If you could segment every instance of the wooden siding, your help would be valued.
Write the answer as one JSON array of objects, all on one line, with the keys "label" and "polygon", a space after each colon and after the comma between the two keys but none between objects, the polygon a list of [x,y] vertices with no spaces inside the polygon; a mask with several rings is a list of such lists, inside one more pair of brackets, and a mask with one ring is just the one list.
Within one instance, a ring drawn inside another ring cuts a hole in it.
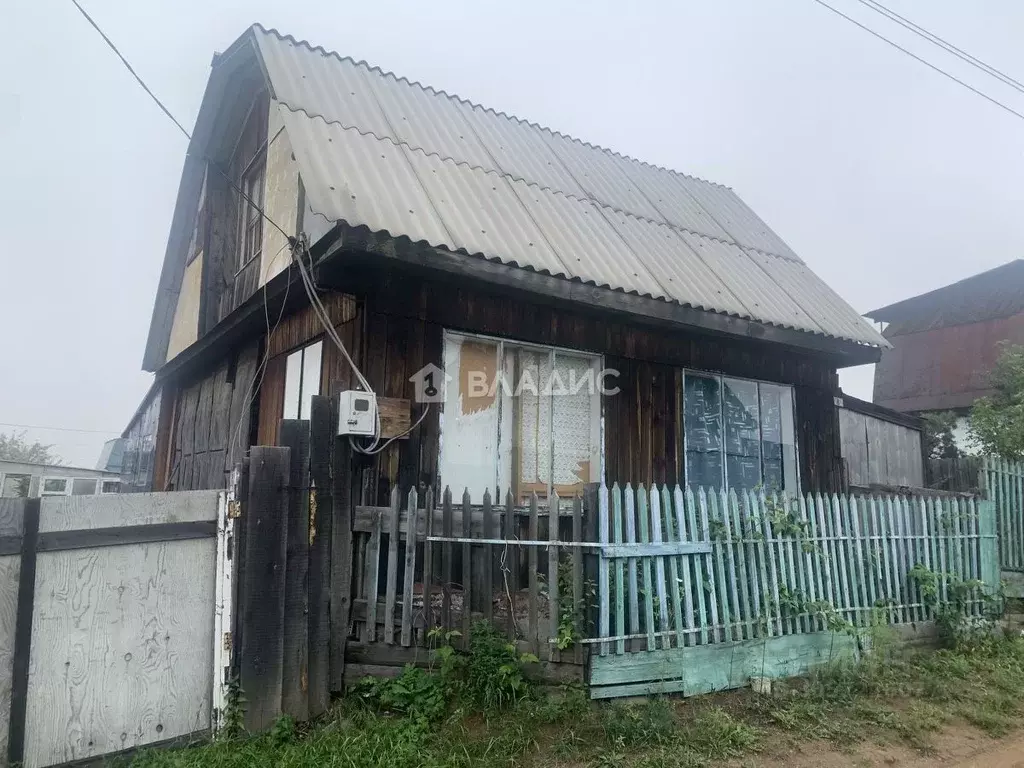
[{"label": "wooden siding", "polygon": [[[729,375],[794,385],[802,490],[809,492],[839,491],[843,486],[838,421],[833,397],[838,390],[836,371],[827,361],[770,344],[632,325],[614,316],[571,312],[460,284],[451,285],[389,273],[362,273],[345,288],[364,297],[356,318],[340,328],[351,352],[379,396],[414,399],[413,375],[427,363],[441,364],[444,328],[603,354],[606,367],[619,369],[620,395],[605,398],[606,478],[610,481],[641,483],[676,483],[680,478],[681,460],[679,398],[682,369],[709,370]],[[362,467],[362,503],[386,505],[393,484],[423,489],[437,483],[440,421],[435,411],[406,440],[398,441]],[[268,367],[261,392],[260,443],[273,444],[281,411],[284,364]],[[322,393],[332,395],[352,386],[351,373],[331,344],[325,343]],[[418,406],[413,406],[413,420],[421,414]]]},{"label": "wooden siding", "polygon": [[257,348],[255,343],[232,359],[223,359],[215,370],[178,388],[174,412],[166,490],[200,490],[226,487],[226,474],[243,454],[249,443],[249,416],[252,384],[257,372]]},{"label": "wooden siding", "polygon": [[923,457],[920,431],[868,415],[842,408],[838,409],[841,433],[842,454],[846,467],[846,478],[851,485],[860,486],[880,485],[920,487],[924,485]]}]

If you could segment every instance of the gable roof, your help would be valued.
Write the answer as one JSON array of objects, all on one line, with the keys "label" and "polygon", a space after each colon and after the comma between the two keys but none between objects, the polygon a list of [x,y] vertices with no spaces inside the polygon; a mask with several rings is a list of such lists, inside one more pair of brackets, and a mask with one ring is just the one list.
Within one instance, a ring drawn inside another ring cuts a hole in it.
[{"label": "gable roof", "polygon": [[893,324],[886,330],[887,336],[952,326],[968,324],[1012,316],[1024,311],[1024,259],[1018,259],[937,289],[866,313],[871,318]]},{"label": "gable roof", "polygon": [[326,219],[573,280],[813,334],[878,347],[889,346],[883,337],[821,279],[729,188],[641,162],[462,99],[255,25],[236,44],[249,40],[257,51],[296,159],[309,208]]}]

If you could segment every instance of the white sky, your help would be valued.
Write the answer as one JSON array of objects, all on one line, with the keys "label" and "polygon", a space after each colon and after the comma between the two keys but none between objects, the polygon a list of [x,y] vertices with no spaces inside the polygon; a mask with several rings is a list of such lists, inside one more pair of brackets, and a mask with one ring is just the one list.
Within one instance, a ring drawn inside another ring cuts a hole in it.
[{"label": "white sky", "polygon": [[[861,312],[934,288],[1020,256],[1024,239],[1024,124],[808,0],[688,2],[408,2],[234,2],[82,0],[171,111],[188,127],[194,123],[214,50],[223,50],[253,21],[604,146],[731,186],[835,289]],[[68,463],[94,465],[103,440],[121,432],[151,381],[139,370],[186,143],[67,0],[22,0],[5,12],[6,34],[0,53],[0,137],[3,148],[0,229],[6,244],[0,288],[0,422],[107,431],[98,433],[28,430],[28,437],[54,443]],[[1024,5],[1008,0],[966,3],[949,0],[889,0],[892,8],[1016,77],[1024,80]],[[850,0],[832,0],[840,8],[1024,112],[1024,96],[969,68]],[[845,391],[870,400],[871,368],[842,372]]]}]

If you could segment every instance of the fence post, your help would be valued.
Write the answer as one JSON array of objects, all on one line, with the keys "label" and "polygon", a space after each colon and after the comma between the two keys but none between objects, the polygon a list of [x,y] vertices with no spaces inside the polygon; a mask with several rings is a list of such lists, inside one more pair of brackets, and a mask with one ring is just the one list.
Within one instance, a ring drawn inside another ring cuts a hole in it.
[{"label": "fence post", "polygon": [[330,657],[331,639],[330,616],[331,580],[331,547],[333,523],[333,506],[331,472],[335,434],[334,399],[324,396],[314,396],[312,400],[309,427],[310,500],[309,519],[308,622],[308,704],[310,717],[315,717],[326,711],[330,702]]},{"label": "fence post", "polygon": [[287,545],[286,515],[290,452],[288,448],[257,446],[251,449],[248,509],[242,512],[246,519],[244,583],[241,611],[242,631],[240,659],[240,683],[247,701],[245,720],[246,730],[259,732],[271,727],[281,714],[284,652],[285,589]]},{"label": "fence post", "polygon": [[352,595],[353,549],[353,489],[352,450],[348,437],[334,437],[333,467],[331,550],[330,653],[330,691],[342,691],[344,683],[345,655],[348,634]]},{"label": "fence post", "polygon": [[35,586],[36,558],[41,499],[25,499],[21,527],[21,539],[19,577],[16,607],[11,679],[8,739],[8,764],[12,766],[21,764],[24,760],[25,735]]},{"label": "fence post", "polygon": [[309,455],[309,422],[300,420],[281,420],[279,432],[279,442],[290,450],[287,516],[287,532],[285,589],[282,711],[300,722],[308,719],[308,625],[309,525],[309,496],[310,492]]}]

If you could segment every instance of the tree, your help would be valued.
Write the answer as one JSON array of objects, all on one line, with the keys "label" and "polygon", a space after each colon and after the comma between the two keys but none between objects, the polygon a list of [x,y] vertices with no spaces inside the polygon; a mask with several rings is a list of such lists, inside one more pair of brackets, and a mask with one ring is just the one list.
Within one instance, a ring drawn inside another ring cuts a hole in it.
[{"label": "tree", "polygon": [[925,453],[930,459],[949,459],[956,458],[961,454],[954,441],[953,432],[958,416],[953,412],[936,412],[923,415],[924,426],[923,435]]},{"label": "tree", "polygon": [[25,432],[0,433],[0,460],[6,460],[26,463],[59,464],[64,460],[52,451],[54,446],[50,444],[43,444],[38,441],[30,443],[25,439]]},{"label": "tree", "polygon": [[993,395],[977,400],[972,410],[970,427],[972,436],[984,453],[993,454],[1012,460],[1024,460],[1024,346],[1004,344],[1001,354],[989,377],[989,386],[995,390]]}]

